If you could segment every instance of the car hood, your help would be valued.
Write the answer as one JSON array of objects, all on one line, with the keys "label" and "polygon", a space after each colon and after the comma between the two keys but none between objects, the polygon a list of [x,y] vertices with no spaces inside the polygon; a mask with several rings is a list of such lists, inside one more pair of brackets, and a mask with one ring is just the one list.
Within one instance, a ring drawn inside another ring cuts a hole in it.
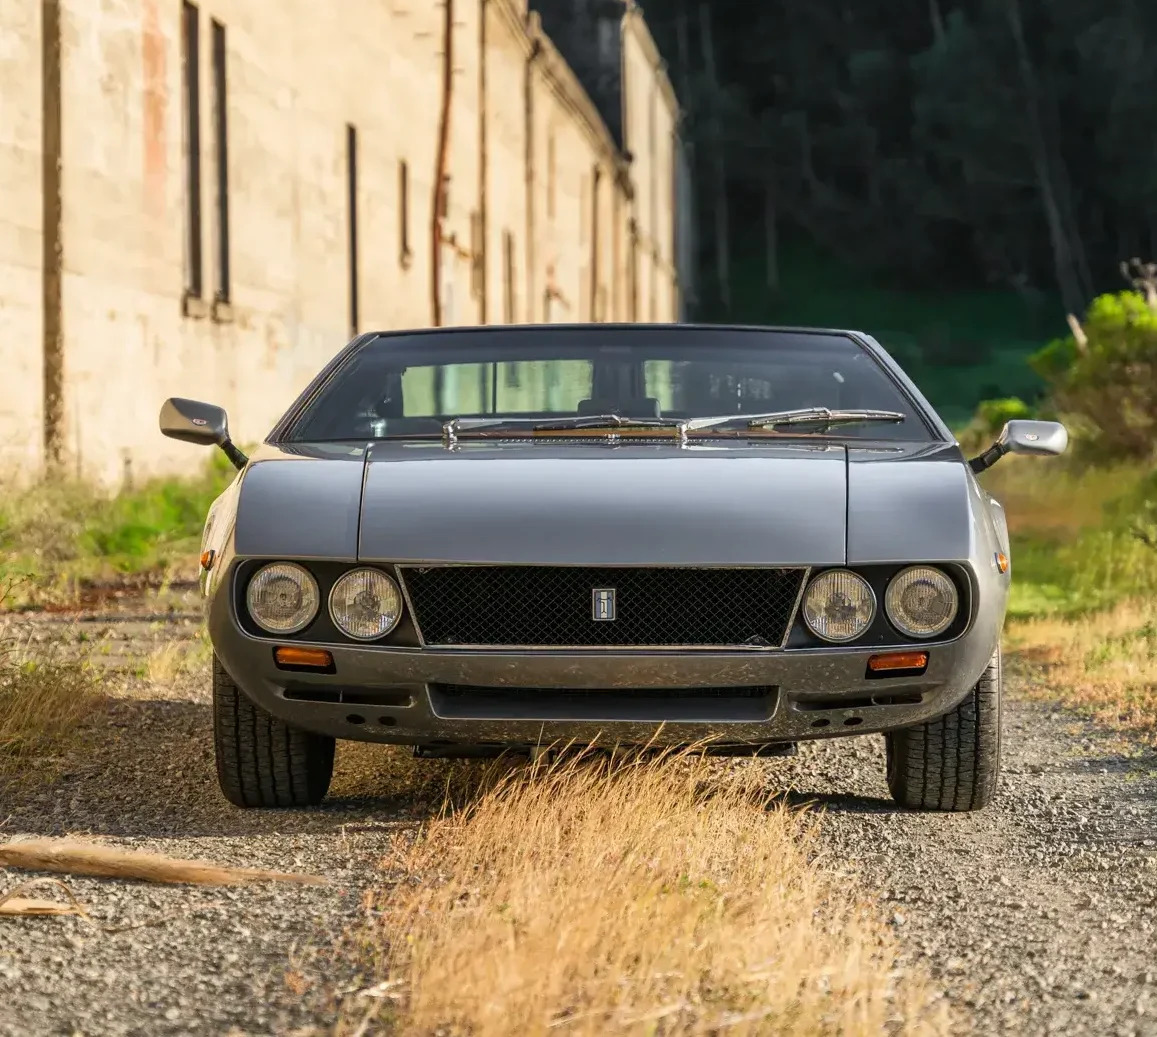
[{"label": "car hood", "polygon": [[374,561],[597,565],[837,565],[846,558],[847,454],[842,446],[800,445],[634,445],[465,442],[452,451],[434,443],[381,442],[373,445],[366,464],[358,544],[359,560]]},{"label": "car hood", "polygon": [[608,565],[823,565],[955,561],[981,557],[995,541],[989,513],[956,445],[705,442],[687,446],[590,443],[464,442],[452,450],[435,441],[384,441],[370,444],[318,444],[260,448],[241,480],[234,545],[239,556],[353,561]]}]

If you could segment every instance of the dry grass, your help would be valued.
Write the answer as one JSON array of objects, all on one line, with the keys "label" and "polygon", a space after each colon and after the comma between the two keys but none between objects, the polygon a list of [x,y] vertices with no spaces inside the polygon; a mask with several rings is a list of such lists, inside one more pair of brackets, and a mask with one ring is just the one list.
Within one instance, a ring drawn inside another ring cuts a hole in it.
[{"label": "dry grass", "polygon": [[1005,507],[1011,535],[1030,534],[1045,539],[1063,538],[1102,524],[1104,503],[1135,483],[1141,475],[1141,467],[1134,465],[1076,469],[1067,456],[1052,458],[1014,456],[1008,456],[980,477],[980,481]]},{"label": "dry grass", "polygon": [[[18,918],[29,917],[45,917],[80,916],[88,919],[88,914],[65,882],[57,879],[34,879],[19,884],[14,888],[0,894],[0,917]],[[49,885],[62,889],[68,898],[67,903],[39,898],[26,898],[20,894]]]},{"label": "dry grass", "polygon": [[102,701],[96,673],[86,662],[62,656],[59,645],[22,640],[10,635],[0,625],[0,785],[13,778],[44,775],[46,755],[59,753],[77,731],[78,726]]},{"label": "dry grass", "polygon": [[364,935],[381,984],[343,1006],[344,1032],[386,1032],[500,1035],[700,1034],[866,1035],[939,1033],[946,1023],[943,1007],[918,978],[898,970],[895,944],[854,891],[854,885],[814,862],[814,826],[809,817],[769,804],[761,767],[716,765],[700,758],[612,760],[585,754],[549,768],[529,767],[509,773],[465,807],[429,824],[414,843],[398,843],[396,858],[385,865],[398,879],[376,898],[377,916]]},{"label": "dry grass", "polygon": [[211,671],[212,649],[206,628],[202,625],[190,640],[175,640],[166,642],[148,653],[133,669],[134,675],[146,682],[151,691],[166,696],[183,696],[185,682],[195,682],[208,686]]},{"label": "dry grass", "polygon": [[1030,694],[1080,709],[1113,728],[1133,733],[1157,746],[1157,601],[1124,602],[1108,610],[1069,619],[1047,616],[1015,623],[1009,628],[1009,645],[1032,670],[1025,684]]}]

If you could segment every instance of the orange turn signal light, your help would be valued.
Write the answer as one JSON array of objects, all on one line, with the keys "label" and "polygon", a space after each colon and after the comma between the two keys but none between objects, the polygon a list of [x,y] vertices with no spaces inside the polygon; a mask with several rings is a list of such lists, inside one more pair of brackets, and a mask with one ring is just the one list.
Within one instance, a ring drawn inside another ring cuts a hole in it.
[{"label": "orange turn signal light", "polygon": [[878,672],[898,670],[913,670],[926,668],[928,661],[928,652],[898,652],[870,656],[868,663],[868,670]]},{"label": "orange turn signal light", "polygon": [[203,570],[207,571],[211,569],[215,558],[215,551],[210,549],[203,552],[200,556],[200,565]]},{"label": "orange turn signal light", "polygon": [[331,652],[325,649],[297,646],[279,646],[273,651],[276,664],[283,667],[304,667],[322,669],[329,669],[333,667],[334,661]]},{"label": "orange turn signal light", "polygon": [[1002,552],[997,552],[995,560],[998,569],[1001,574],[1007,573],[1010,567],[1010,561],[1007,555]]}]

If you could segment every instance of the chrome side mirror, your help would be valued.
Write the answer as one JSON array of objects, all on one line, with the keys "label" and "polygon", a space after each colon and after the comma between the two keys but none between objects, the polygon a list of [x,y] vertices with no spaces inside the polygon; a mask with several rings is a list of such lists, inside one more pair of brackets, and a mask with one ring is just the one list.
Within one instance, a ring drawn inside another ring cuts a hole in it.
[{"label": "chrome side mirror", "polygon": [[1021,419],[1015,419],[1006,423],[995,443],[985,452],[969,461],[972,471],[977,474],[988,469],[1006,454],[1011,453],[1035,456],[1055,456],[1064,453],[1068,445],[1068,434],[1066,428],[1058,422]]}]

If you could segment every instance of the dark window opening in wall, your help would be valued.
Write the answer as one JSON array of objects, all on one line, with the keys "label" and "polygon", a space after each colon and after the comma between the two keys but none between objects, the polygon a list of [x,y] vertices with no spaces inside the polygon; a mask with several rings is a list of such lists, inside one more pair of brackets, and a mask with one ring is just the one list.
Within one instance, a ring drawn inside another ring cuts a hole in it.
[{"label": "dark window opening in wall", "polygon": [[185,292],[187,297],[201,299],[203,294],[201,178],[200,99],[199,68],[200,61],[199,12],[195,4],[183,0],[182,14],[183,88],[186,157],[186,237]]},{"label": "dark window opening in wall", "polygon": [[554,137],[552,133],[548,138],[547,149],[547,217],[554,220],[556,212],[556,146]]},{"label": "dark window opening in wall", "polygon": [[352,335],[356,335],[359,327],[358,211],[357,206],[357,131],[355,127],[347,124],[346,131],[348,241],[349,297],[349,322]]},{"label": "dark window opening in wall", "polygon": [[216,173],[216,219],[217,275],[216,300],[227,305],[231,298],[228,154],[228,108],[226,62],[226,29],[220,22],[212,20],[212,48]]},{"label": "dark window opening in wall", "polygon": [[592,302],[592,319],[597,322],[604,321],[602,291],[600,282],[602,274],[599,263],[600,255],[600,222],[599,217],[601,174],[600,168],[596,164],[592,170],[590,248],[590,290]]},{"label": "dark window opening in wall", "polygon": [[504,323],[509,324],[515,323],[515,264],[513,235],[507,230],[503,235],[504,304]]},{"label": "dark window opening in wall", "polygon": [[579,265],[579,281],[576,294],[578,305],[578,319],[588,321],[592,319],[594,301],[590,289],[591,279],[590,256],[590,226],[588,214],[590,203],[590,193],[589,176],[582,173],[579,184],[578,210],[579,233],[578,250],[580,258]]},{"label": "dark window opening in wall", "polygon": [[633,322],[638,322],[639,306],[639,244],[638,229],[635,220],[631,219],[629,227],[628,278],[628,321]]},{"label": "dark window opening in wall", "polygon": [[450,200],[451,178],[449,174],[444,174],[442,180],[442,188],[439,194],[438,203],[438,217],[444,220],[448,218],[450,210]]},{"label": "dark window opening in wall", "polygon": [[589,178],[585,173],[580,179],[579,202],[579,222],[580,238],[579,243],[582,248],[589,245],[589,234],[590,226],[588,220],[588,207],[590,199],[589,188]]},{"label": "dark window opening in wall", "polygon": [[410,263],[412,254],[410,243],[409,224],[410,207],[409,202],[409,185],[408,164],[403,159],[399,164],[399,233],[400,261],[403,267],[408,267]]},{"label": "dark window opening in wall", "polygon": [[653,91],[650,98],[649,111],[648,144],[650,159],[650,200],[649,225],[648,232],[654,245],[658,229],[658,170],[657,111],[657,94]]},{"label": "dark window opening in wall", "polygon": [[483,236],[482,214],[475,210],[471,215],[471,267],[472,293],[476,299],[482,298],[485,290],[485,247]]}]

